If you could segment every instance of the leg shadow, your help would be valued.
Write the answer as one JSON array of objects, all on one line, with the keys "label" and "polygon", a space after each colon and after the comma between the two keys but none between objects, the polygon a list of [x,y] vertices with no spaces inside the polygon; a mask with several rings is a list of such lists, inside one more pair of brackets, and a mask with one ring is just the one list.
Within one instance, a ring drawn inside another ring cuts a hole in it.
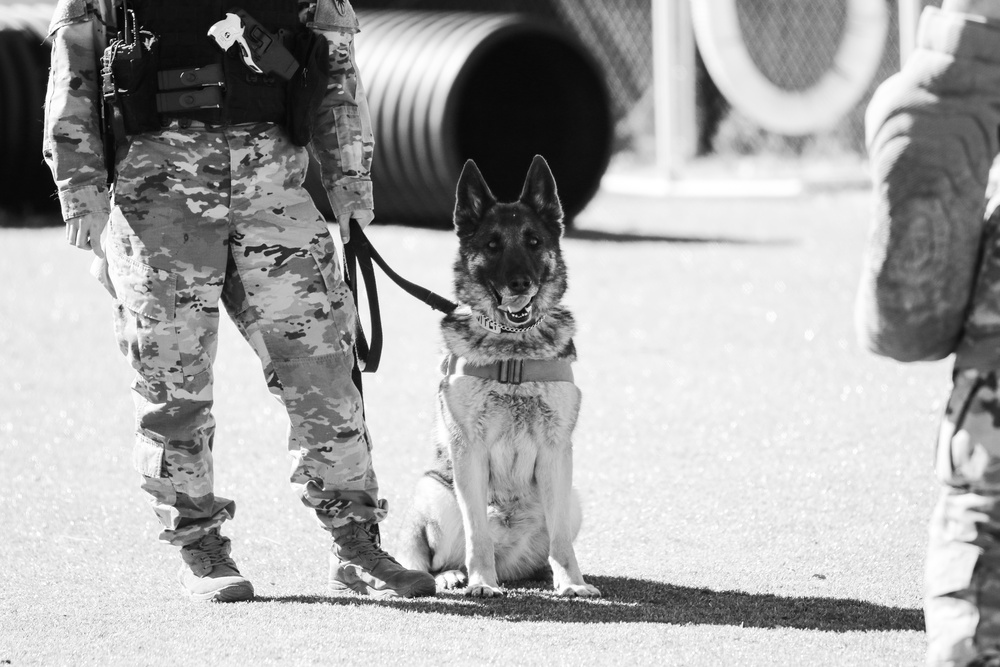
[{"label": "leg shadow", "polygon": [[460,592],[445,592],[435,597],[381,601],[360,597],[291,596],[285,597],[258,597],[257,601],[293,604],[382,605],[423,613],[481,617],[517,622],[613,623],[659,623],[677,625],[727,625],[763,628],[788,628],[834,632],[901,631],[924,631],[923,610],[891,607],[860,600],[816,597],[792,597],[687,587],[646,580],[621,577],[587,576],[587,581],[601,589],[603,597],[590,599],[557,598],[544,581],[517,582],[505,585],[507,597],[488,599],[467,598]]}]

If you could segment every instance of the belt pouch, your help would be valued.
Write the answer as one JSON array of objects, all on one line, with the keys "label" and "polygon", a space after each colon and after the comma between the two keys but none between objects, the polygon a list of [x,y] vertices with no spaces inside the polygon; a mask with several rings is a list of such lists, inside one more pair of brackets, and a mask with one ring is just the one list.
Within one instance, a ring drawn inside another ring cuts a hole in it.
[{"label": "belt pouch", "polygon": [[325,94],[330,72],[329,51],[329,44],[325,36],[304,26],[294,34],[292,51],[296,59],[301,65],[288,83],[286,105],[286,125],[290,138],[297,145],[304,146],[310,143],[314,128],[316,115],[320,104]]},{"label": "belt pouch", "polygon": [[123,117],[125,130],[128,135],[159,129],[160,123],[156,108],[156,95],[158,52],[158,40],[149,33],[140,33],[139,38],[129,44],[117,39],[108,47],[112,77],[118,103]]}]

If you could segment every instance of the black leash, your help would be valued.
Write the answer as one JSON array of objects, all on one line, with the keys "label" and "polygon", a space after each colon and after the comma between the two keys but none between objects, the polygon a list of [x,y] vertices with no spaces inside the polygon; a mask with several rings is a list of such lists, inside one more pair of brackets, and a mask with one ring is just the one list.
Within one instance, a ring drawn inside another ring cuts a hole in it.
[{"label": "black leash", "polygon": [[357,221],[350,220],[350,240],[344,247],[344,275],[356,304],[358,304],[359,273],[364,282],[368,302],[371,325],[370,343],[364,331],[359,311],[357,323],[355,349],[355,365],[351,376],[361,392],[361,372],[373,373],[378,370],[383,344],[382,327],[377,288],[374,273],[373,262],[378,265],[389,278],[405,291],[434,309],[447,314],[458,308],[457,304],[425,288],[403,278],[392,270],[372,245]]}]

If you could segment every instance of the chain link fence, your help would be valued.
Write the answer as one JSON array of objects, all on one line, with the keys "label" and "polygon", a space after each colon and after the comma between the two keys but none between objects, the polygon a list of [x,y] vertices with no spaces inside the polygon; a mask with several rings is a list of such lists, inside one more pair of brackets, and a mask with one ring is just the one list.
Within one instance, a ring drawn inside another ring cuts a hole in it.
[{"label": "chain link fence", "polygon": [[[651,3],[671,0],[354,0],[357,9],[429,9],[434,10],[524,12],[555,21],[570,29],[584,42],[604,68],[616,120],[616,152],[641,161],[653,160],[653,48]],[[700,57],[696,53],[696,108],[699,156],[862,156],[864,151],[863,111],[877,84],[899,69],[900,48],[897,0],[869,0],[886,3],[890,16],[889,32],[878,72],[858,104],[832,129],[819,134],[795,137],[772,133],[756,125],[724,98],[712,81]],[[795,91],[808,88],[830,69],[845,29],[848,0],[735,0],[741,30],[750,55],[760,72],[779,88]],[[924,5],[940,5],[941,0],[925,0]]]}]

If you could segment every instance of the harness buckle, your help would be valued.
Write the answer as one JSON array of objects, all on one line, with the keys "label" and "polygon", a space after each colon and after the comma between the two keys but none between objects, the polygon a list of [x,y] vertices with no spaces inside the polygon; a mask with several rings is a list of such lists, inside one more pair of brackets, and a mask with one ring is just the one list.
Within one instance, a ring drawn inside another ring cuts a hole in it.
[{"label": "harness buckle", "polygon": [[498,375],[497,380],[503,384],[521,384],[523,375],[524,360],[515,359],[513,360],[503,360],[498,363]]}]

